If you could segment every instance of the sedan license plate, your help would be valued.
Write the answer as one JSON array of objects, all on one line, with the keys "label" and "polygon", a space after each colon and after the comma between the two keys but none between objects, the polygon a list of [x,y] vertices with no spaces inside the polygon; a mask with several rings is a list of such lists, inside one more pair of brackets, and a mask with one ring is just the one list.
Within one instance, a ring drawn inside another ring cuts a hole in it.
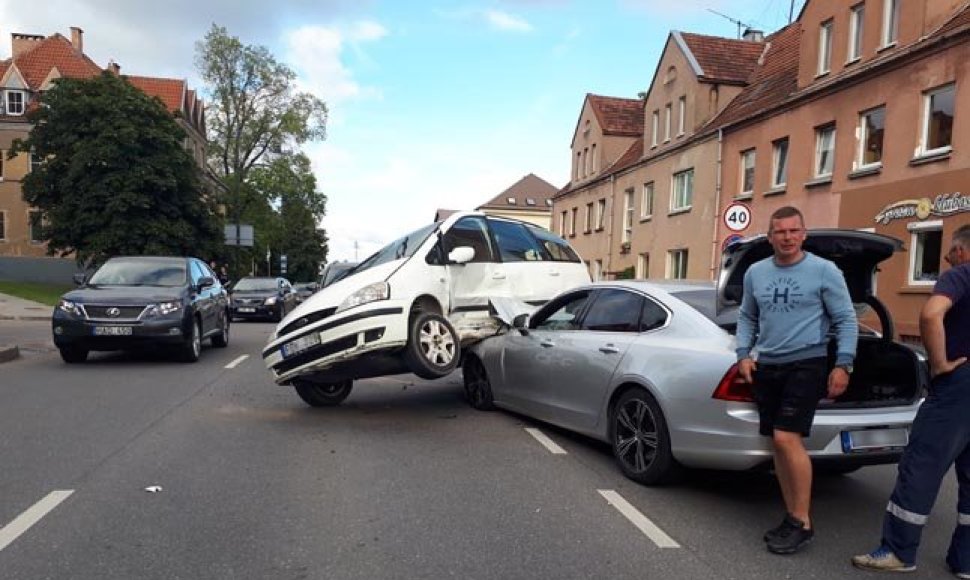
[{"label": "sedan license plate", "polygon": [[255,308],[251,307],[241,307],[237,308],[238,312],[247,313],[251,313],[255,312]]},{"label": "sedan license plate", "polygon": [[132,326],[96,326],[93,329],[93,334],[97,336],[128,336],[132,335]]},{"label": "sedan license plate", "polygon": [[319,334],[316,333],[301,337],[283,345],[282,350],[283,357],[290,357],[307,350],[316,345],[320,344],[320,338]]},{"label": "sedan license plate", "polygon": [[909,432],[907,428],[877,428],[842,432],[842,443],[843,451],[847,453],[869,451],[877,449],[896,448],[904,447],[908,444]]}]

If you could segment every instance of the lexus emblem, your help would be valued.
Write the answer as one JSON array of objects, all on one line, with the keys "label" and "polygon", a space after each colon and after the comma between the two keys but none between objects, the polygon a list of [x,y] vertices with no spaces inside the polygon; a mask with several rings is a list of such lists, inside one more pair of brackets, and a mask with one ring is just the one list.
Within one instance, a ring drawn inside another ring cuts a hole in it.
[{"label": "lexus emblem", "polygon": [[120,316],[121,312],[119,308],[115,307],[111,307],[106,310],[106,314],[110,317],[116,317]]}]

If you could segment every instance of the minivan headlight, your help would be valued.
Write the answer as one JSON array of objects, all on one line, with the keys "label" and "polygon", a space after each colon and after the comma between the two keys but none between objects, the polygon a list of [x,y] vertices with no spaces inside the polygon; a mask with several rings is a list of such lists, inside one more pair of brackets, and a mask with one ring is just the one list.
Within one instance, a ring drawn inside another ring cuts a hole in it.
[{"label": "minivan headlight", "polygon": [[360,289],[348,296],[338,307],[336,312],[340,312],[360,305],[376,301],[389,299],[390,295],[390,291],[389,284],[385,282],[376,282]]},{"label": "minivan headlight", "polygon": [[77,316],[83,316],[83,313],[81,309],[79,304],[65,299],[61,299],[58,305],[58,309],[69,314]]}]

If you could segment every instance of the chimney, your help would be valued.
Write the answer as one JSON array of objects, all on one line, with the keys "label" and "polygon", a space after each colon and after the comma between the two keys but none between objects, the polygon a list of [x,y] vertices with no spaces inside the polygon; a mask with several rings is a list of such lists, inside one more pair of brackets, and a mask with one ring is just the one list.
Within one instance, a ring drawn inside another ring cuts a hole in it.
[{"label": "chimney", "polygon": [[744,31],[742,38],[746,41],[755,42],[764,42],[764,35],[763,31],[749,28]]},{"label": "chimney", "polygon": [[116,62],[113,59],[108,62],[107,71],[115,75],[116,76],[120,76],[120,71],[121,65]]},{"label": "chimney", "polygon": [[46,37],[42,35],[35,35],[19,33],[11,33],[12,58],[17,58],[19,55],[32,49],[41,41],[43,41]]},{"label": "chimney", "polygon": [[80,28],[75,26],[70,28],[71,30],[71,42],[73,46],[79,53],[83,53],[83,30]]}]

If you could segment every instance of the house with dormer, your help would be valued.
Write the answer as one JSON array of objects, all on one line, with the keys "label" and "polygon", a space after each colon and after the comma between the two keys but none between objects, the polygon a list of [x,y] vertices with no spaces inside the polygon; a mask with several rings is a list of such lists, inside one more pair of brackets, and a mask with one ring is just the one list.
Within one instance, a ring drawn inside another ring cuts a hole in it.
[{"label": "house with dormer", "polygon": [[550,183],[534,174],[530,173],[490,200],[474,209],[492,215],[511,218],[529,222],[550,230],[551,220],[552,198],[558,193],[558,189]]},{"label": "house with dormer", "polygon": [[[0,266],[0,275],[9,278],[44,278],[32,275],[31,270],[42,270],[49,266],[64,271],[74,271],[71,261],[46,258],[46,246],[35,231],[41,215],[22,200],[21,181],[40,161],[27,154],[7,160],[7,153],[15,139],[27,137],[32,127],[25,116],[38,102],[41,95],[59,78],[89,78],[108,72],[121,75],[120,66],[112,62],[105,68],[100,67],[84,53],[84,38],[82,29],[73,26],[70,39],[58,33],[49,36],[15,33],[11,35],[12,53],[10,58],[0,62]],[[203,181],[210,192],[220,185],[206,168],[206,136],[204,103],[184,80],[137,76],[124,76],[129,82],[147,94],[161,99],[186,133],[185,146],[192,154],[203,174]]]}]

